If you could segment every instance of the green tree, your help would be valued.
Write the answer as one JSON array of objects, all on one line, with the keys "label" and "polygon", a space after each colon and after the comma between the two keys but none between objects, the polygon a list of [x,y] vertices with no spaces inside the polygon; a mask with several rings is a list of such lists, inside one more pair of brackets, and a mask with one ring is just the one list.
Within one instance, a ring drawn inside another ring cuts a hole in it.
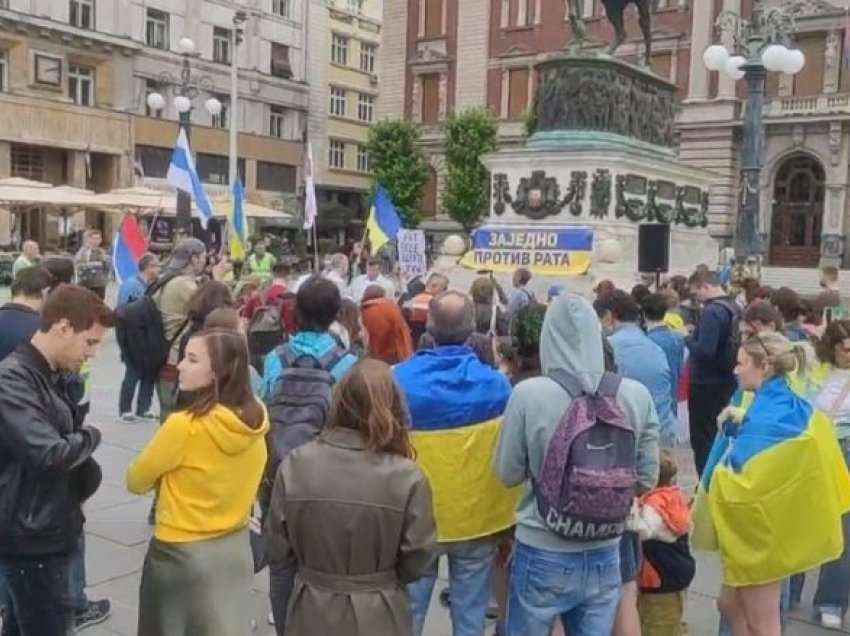
[{"label": "green tree", "polygon": [[422,218],[419,207],[423,191],[428,178],[428,169],[427,162],[419,145],[419,131],[413,123],[403,120],[384,120],[371,125],[369,132],[368,148],[370,167],[374,174],[376,184],[381,184],[390,194],[405,227],[416,227]]},{"label": "green tree", "polygon": [[445,152],[447,168],[447,179],[442,201],[444,207],[450,216],[468,231],[479,222],[489,203],[489,173],[480,160],[481,155],[496,150],[497,125],[493,118],[484,109],[470,109],[458,114],[453,114],[448,118],[445,129]]}]

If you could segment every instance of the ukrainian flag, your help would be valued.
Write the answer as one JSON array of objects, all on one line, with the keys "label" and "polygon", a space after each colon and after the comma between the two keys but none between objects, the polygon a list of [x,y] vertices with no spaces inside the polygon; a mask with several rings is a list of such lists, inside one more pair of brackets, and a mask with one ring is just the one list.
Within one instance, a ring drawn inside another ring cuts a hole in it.
[{"label": "ukrainian flag", "polygon": [[694,507],[694,530],[691,544],[697,549],[719,549],[722,559],[725,585],[744,586],[771,583],[836,559],[843,551],[842,517],[850,508],[850,477],[829,418],[793,392],[784,379],[774,378],[763,385],[754,396],[741,425],[727,427],[717,437],[699,487]]},{"label": "ukrainian flag", "polygon": [[507,489],[494,473],[492,463],[501,425],[501,418],[511,391],[510,384],[502,375],[479,361],[470,348],[463,346],[444,346],[437,349],[421,350],[408,360],[394,367],[394,373],[405,394],[411,414],[411,439],[416,452],[416,461],[427,477],[431,486],[439,542],[451,542],[474,539],[491,535],[514,525],[515,511],[522,487]]},{"label": "ukrainian flag", "polygon": [[367,223],[367,231],[373,254],[388,242],[396,240],[398,232],[402,225],[389,193],[379,184],[376,188],[372,206]]},{"label": "ukrainian flag", "polygon": [[247,239],[246,240],[247,231],[246,226],[247,226],[244,209],[244,190],[241,183],[241,180],[237,177],[232,189],[232,207],[228,215],[228,219],[230,226],[229,238],[230,258],[237,261],[242,261],[245,259]]}]

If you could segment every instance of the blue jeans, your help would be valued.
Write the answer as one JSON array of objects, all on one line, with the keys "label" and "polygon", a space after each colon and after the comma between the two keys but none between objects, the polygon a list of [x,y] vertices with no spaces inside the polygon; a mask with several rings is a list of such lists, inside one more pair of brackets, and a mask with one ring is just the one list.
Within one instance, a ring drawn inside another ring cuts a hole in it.
[{"label": "blue jeans", "polygon": [[[72,608],[74,613],[81,613],[87,609],[89,601],[85,591],[86,574],[85,565],[85,534],[82,533],[74,551],[67,555],[67,604]],[[17,621],[13,609],[11,592],[8,588],[0,568],[0,612],[3,617],[3,629],[0,636],[17,636],[21,633],[17,625]]]},{"label": "blue jeans", "polygon": [[[453,629],[453,636],[484,636],[486,613],[490,597],[492,568],[498,540],[492,536],[481,539],[468,541],[438,544],[438,554],[448,556],[449,568],[449,583],[451,590],[451,601],[450,612]],[[413,617],[414,636],[421,636],[437,576],[438,562],[435,558],[432,572],[415,582],[407,586]]]},{"label": "blue jeans", "polygon": [[[814,599],[814,607],[820,610],[829,609],[842,616],[847,612],[850,593],[850,514],[846,514],[843,518],[844,551],[837,560],[821,566],[816,593]],[[848,467],[850,467],[850,439],[844,439],[840,442]]]},{"label": "blue jeans", "polygon": [[555,620],[561,618],[570,636],[597,636],[611,634],[621,593],[620,553],[618,545],[581,552],[553,552],[530,547],[517,541],[513,558],[508,605],[506,633],[512,636],[549,636]]},{"label": "blue jeans", "polygon": [[125,362],[125,374],[120,388],[119,397],[119,414],[133,413],[132,404],[137,385],[139,386],[137,405],[135,412],[136,415],[141,416],[149,412],[151,406],[155,381],[151,378],[142,378],[136,370],[129,364]]},{"label": "blue jeans", "polygon": [[69,599],[68,580],[69,555],[35,558],[16,558],[4,557],[0,558],[0,578],[4,582],[12,612],[8,622],[4,619],[3,634],[11,636],[69,636],[72,632],[74,610]]}]

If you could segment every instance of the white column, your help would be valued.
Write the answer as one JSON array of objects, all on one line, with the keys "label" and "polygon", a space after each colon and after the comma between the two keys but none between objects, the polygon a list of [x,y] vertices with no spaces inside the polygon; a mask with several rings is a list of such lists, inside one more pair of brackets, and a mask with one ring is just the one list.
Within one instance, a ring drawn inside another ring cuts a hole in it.
[{"label": "white column", "polygon": [[[737,80],[731,79],[725,73],[720,72],[718,82],[718,98],[724,98],[731,99],[736,97]],[[723,5],[723,11],[730,11],[738,15],[741,13],[741,0],[724,0]],[[733,50],[734,42],[732,34],[724,32],[722,35],[722,43],[731,51]]]},{"label": "white column", "polygon": [[701,1],[697,0],[692,6],[691,45],[690,67],[689,100],[704,100],[708,98],[709,82],[709,72],[704,64],[702,56],[705,49],[711,44],[712,24],[712,3],[705,0]]}]

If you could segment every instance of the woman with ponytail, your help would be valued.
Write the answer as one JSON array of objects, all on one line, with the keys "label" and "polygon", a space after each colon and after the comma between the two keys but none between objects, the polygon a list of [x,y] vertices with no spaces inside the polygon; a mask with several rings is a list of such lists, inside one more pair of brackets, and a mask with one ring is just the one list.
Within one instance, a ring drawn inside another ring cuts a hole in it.
[{"label": "woman with ponytail", "polygon": [[359,363],[335,385],[329,420],[325,431],[315,440],[290,452],[280,464],[266,521],[269,561],[283,567],[298,568],[288,607],[286,636],[312,636],[317,634],[352,635],[411,636],[412,617],[404,585],[425,576],[435,556],[435,527],[428,481],[412,459],[414,453],[408,437],[407,411],[388,364],[369,358]]},{"label": "woman with ponytail", "polygon": [[841,516],[850,509],[850,480],[829,417],[791,389],[788,377],[801,366],[799,353],[788,339],[778,333],[753,331],[739,349],[735,372],[741,390],[753,392],[753,400],[747,409],[726,408],[719,416],[721,431],[708,458],[694,507],[694,547],[707,547],[705,540],[712,533],[723,567],[723,587],[718,604],[734,635],[780,636],[780,583],[788,577],[836,559],[843,551]]}]

